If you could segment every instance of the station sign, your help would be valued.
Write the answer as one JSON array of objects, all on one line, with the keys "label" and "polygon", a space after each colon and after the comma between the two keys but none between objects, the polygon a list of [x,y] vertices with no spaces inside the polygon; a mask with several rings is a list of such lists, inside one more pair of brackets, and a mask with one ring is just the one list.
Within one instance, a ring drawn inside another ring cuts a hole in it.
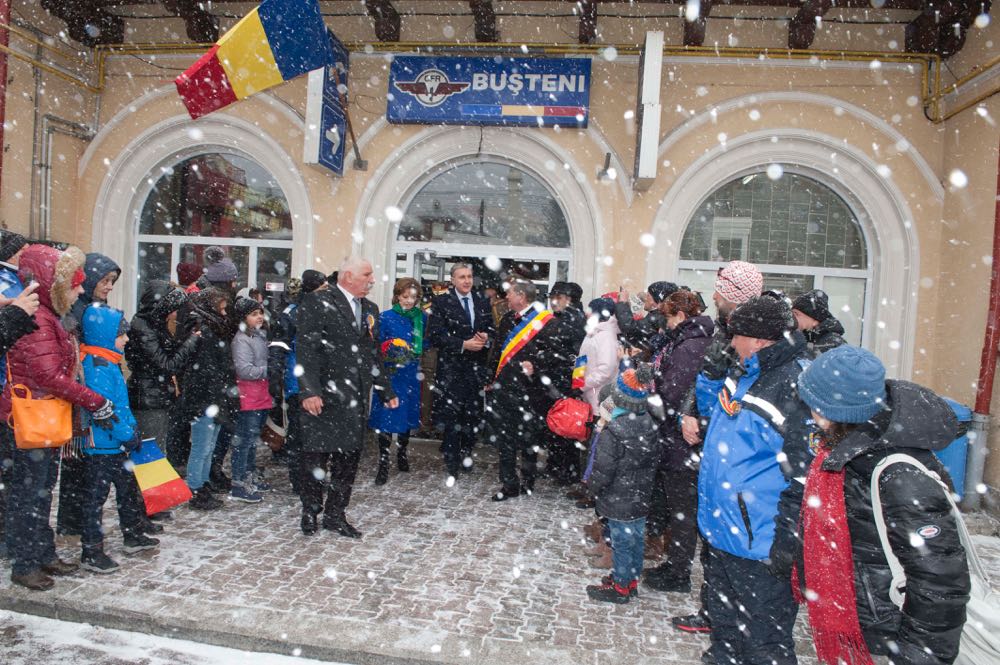
[{"label": "station sign", "polygon": [[387,111],[388,122],[399,124],[429,124],[570,127],[585,128],[588,122],[591,81],[591,62],[589,58],[448,57],[396,56],[390,69]]},{"label": "station sign", "polygon": [[343,176],[345,149],[347,134],[346,115],[344,109],[348,88],[349,54],[346,48],[333,33],[329,32],[335,57],[334,64],[310,72],[308,78],[303,163],[320,165],[332,171],[339,176]]}]

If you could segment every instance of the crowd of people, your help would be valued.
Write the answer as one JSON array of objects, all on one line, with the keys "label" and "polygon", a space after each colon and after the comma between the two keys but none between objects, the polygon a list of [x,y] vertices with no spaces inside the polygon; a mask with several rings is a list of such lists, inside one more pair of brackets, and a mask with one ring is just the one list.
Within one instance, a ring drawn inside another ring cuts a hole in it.
[{"label": "crowd of people", "polygon": [[[401,278],[393,287],[392,308],[382,311],[367,297],[376,280],[369,261],[348,257],[331,276],[312,269],[289,281],[283,307],[270,317],[260,293],[238,289],[239,271],[220,247],[207,248],[202,264],[177,265],[178,283],[148,280],[131,321],[107,301],[122,270],[109,257],[31,244],[13,232],[0,237],[0,355],[4,356],[4,390],[0,398],[3,546],[15,584],[42,591],[79,566],[57,558],[49,515],[58,477],[57,532],[81,537],[81,567],[98,574],[112,572],[120,565],[105,554],[101,514],[114,484],[120,530],[128,554],[157,547],[167,513],[148,515],[127,457],[147,439],[158,440],[192,492],[190,510],[217,511],[229,500],[259,504],[269,489],[255,455],[268,417],[282,422],[280,457],[302,506],[300,529],[308,537],[323,528],[350,539],[362,537],[347,515],[367,432],[374,433],[378,451],[376,486],[390,481],[393,442],[397,472],[410,471],[409,436],[421,426],[422,357],[434,350],[432,421],[441,436],[442,471],[450,486],[475,469],[476,445],[494,445],[499,455],[499,486],[489,497],[494,503],[532,495],[540,478],[564,488],[566,500],[594,513],[592,565],[605,573],[586,593],[596,602],[629,603],[642,592],[690,593],[693,562],[699,548],[704,575],[699,613],[673,619],[676,628],[712,635],[703,663],[794,664],[793,626],[799,603],[807,603],[817,652],[824,663],[864,663],[882,654],[898,665],[951,663],[957,654],[970,578],[948,499],[931,477],[907,464],[893,465],[877,478],[892,546],[907,575],[907,602],[899,609],[889,600],[890,570],[876,531],[869,480],[880,460],[901,450],[947,478],[933,454],[955,439],[959,424],[947,403],[925,387],[886,378],[882,363],[868,351],[845,343],[826,294],[816,289],[793,298],[764,289],[764,277],[754,265],[736,260],[719,269],[712,298],[717,315],[713,321],[701,293],[665,281],[654,282],[639,299],[620,289],[584,302],[580,285],[557,281],[543,298],[533,281],[510,277],[503,296],[480,290],[471,264],[455,263],[447,291],[431,297],[415,279]],[[72,430],[53,445],[27,446],[23,394],[72,405]],[[569,399],[585,410],[582,437],[550,424],[549,416]]]}]

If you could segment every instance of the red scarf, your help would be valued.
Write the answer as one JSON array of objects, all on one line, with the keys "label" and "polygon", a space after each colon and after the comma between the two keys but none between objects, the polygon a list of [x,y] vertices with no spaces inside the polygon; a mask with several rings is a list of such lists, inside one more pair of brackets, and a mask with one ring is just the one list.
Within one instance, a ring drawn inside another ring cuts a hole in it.
[{"label": "red scarf", "polygon": [[801,511],[803,534],[803,555],[807,591],[806,598],[802,598],[799,567],[792,568],[792,589],[798,603],[807,602],[809,622],[818,659],[826,664],[872,665],[873,661],[863,637],[857,612],[853,557],[844,496],[844,471],[835,472],[825,471],[821,468],[830,451],[821,447],[808,472]]}]

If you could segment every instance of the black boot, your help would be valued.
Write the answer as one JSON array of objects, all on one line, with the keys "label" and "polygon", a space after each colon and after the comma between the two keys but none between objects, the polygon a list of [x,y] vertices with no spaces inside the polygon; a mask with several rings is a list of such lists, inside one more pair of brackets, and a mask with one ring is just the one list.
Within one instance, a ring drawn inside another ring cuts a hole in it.
[{"label": "black boot", "polygon": [[409,440],[408,435],[405,439],[401,434],[397,441],[398,448],[397,453],[397,464],[399,472],[409,472],[410,468],[408,458],[408,446]]},{"label": "black boot", "polygon": [[387,483],[389,475],[389,449],[391,445],[391,438],[384,434],[380,434],[378,438],[379,448],[379,457],[378,468],[375,480],[375,485],[383,485]]},{"label": "black boot", "polygon": [[204,486],[195,493],[193,498],[188,503],[189,507],[196,510],[208,511],[217,509],[223,507],[223,502],[213,497],[211,491],[207,486]]},{"label": "black boot", "polygon": [[212,466],[210,471],[209,484],[213,492],[218,493],[226,493],[230,491],[232,487],[231,479],[224,473],[221,466]]}]

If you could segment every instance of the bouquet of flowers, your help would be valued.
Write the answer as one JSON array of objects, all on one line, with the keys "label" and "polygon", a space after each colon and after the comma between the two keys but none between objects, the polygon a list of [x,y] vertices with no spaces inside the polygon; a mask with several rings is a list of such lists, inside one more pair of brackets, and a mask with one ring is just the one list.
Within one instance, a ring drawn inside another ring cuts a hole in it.
[{"label": "bouquet of flowers", "polygon": [[398,369],[404,366],[415,358],[411,345],[401,338],[393,338],[382,343],[380,349],[386,368],[390,375],[395,374]]}]

